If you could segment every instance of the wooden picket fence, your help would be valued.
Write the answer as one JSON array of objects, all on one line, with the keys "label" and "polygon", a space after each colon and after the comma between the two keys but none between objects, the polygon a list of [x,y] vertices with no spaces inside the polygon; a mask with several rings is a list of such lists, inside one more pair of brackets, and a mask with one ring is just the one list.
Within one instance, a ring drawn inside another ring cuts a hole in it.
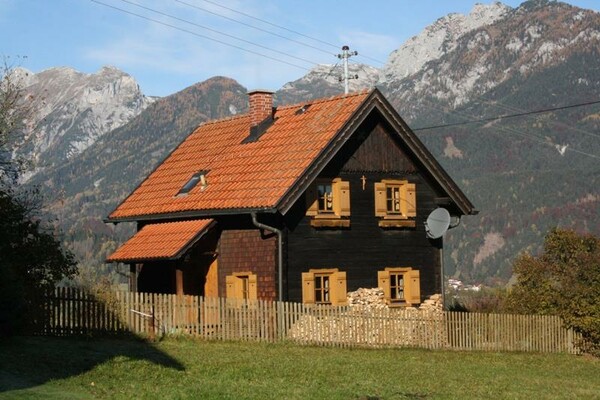
[{"label": "wooden picket fence", "polygon": [[58,288],[53,292],[46,295],[38,308],[39,312],[34,318],[34,332],[41,335],[116,335],[131,334],[147,336],[183,334],[218,340],[245,340],[275,342],[284,340],[304,344],[346,347],[409,347],[437,349],[579,353],[578,344],[582,337],[570,329],[564,328],[561,318],[554,316],[544,316],[447,312],[427,312],[410,309],[363,309],[344,306],[311,306],[297,303],[262,301],[244,301],[232,299],[140,293],[118,292],[95,296],[74,288]]}]

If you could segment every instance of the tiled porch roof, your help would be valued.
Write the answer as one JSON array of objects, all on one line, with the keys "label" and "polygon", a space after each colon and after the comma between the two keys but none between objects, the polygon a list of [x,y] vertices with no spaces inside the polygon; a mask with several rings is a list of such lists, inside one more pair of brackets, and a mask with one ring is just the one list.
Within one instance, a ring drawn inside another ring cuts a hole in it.
[{"label": "tiled porch roof", "polygon": [[114,252],[107,260],[107,262],[123,262],[128,263],[140,261],[163,260],[167,260],[179,258],[185,251],[192,244],[204,233],[211,227],[214,221],[211,219],[196,220],[151,224],[146,225],[125,243]]}]

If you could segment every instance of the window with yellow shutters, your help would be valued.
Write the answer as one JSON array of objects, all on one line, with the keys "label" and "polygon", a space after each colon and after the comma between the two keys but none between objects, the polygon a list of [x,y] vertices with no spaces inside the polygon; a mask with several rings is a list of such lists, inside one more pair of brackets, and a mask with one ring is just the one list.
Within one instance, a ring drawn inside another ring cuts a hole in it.
[{"label": "window with yellow shutters", "polygon": [[415,219],[417,211],[416,194],[416,185],[405,180],[383,180],[374,184],[375,208],[375,216],[380,217],[379,226],[384,227],[405,227],[414,228],[416,225]]},{"label": "window with yellow shutters", "polygon": [[340,271],[336,268],[332,269],[311,269],[307,272],[302,273],[302,293],[303,303],[308,304],[319,304],[342,305],[347,304],[347,296],[346,271]]},{"label": "window with yellow shutters", "polygon": [[249,300],[253,300],[257,299],[257,275],[250,272],[237,272],[230,275],[226,276],[226,297],[232,299]]},{"label": "window with yellow shutters", "polygon": [[342,228],[346,228],[350,226],[350,186],[348,181],[344,181],[339,177],[334,179],[318,179],[309,188],[306,193],[307,209],[306,215],[311,217],[311,226],[315,227]]},{"label": "window with yellow shutters", "polygon": [[388,267],[381,271],[378,271],[378,286],[383,289],[384,294],[384,298],[389,305],[406,306],[421,304],[420,289],[420,271],[409,267]]}]

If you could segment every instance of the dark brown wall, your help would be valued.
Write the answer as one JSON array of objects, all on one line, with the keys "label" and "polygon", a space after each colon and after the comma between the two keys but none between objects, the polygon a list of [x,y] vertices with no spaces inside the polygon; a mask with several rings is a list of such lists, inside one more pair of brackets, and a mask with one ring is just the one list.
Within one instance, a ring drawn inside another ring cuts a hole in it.
[{"label": "dark brown wall", "polygon": [[247,230],[224,230],[221,235],[218,249],[219,295],[224,298],[226,293],[225,284],[225,277],[235,272],[251,271],[256,274],[258,283],[257,294],[259,299],[276,300],[276,250],[277,236],[267,233],[264,237],[258,229],[249,229]]},{"label": "dark brown wall", "polygon": [[138,292],[155,293],[164,293],[166,294],[175,293],[175,261],[162,261],[160,262],[150,262],[144,263],[138,277]]},{"label": "dark brown wall", "polygon": [[[301,302],[301,290],[300,283],[301,273],[311,268],[339,268],[347,273],[348,292],[363,287],[377,287],[377,271],[389,267],[410,267],[421,270],[421,298],[441,291],[439,241],[433,241],[426,238],[424,223],[429,213],[436,208],[434,200],[438,195],[430,180],[419,165],[411,161],[406,149],[386,132],[386,127],[367,121],[360,132],[339,152],[322,173],[322,177],[339,177],[350,182],[351,204],[351,227],[347,229],[319,229],[311,227],[309,217],[305,217],[306,203],[302,196],[285,218],[288,226],[287,240],[287,278],[288,300]],[[405,179],[416,184],[417,194],[417,207],[416,228],[384,229],[378,226],[379,219],[374,215],[374,183],[383,179]],[[363,191],[361,179],[364,175],[367,185]]]}]

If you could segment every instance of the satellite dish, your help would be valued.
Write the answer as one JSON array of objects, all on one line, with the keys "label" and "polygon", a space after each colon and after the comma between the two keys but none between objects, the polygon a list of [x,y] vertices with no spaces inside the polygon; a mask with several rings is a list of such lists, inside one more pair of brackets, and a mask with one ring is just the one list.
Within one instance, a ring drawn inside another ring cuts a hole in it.
[{"label": "satellite dish", "polygon": [[451,221],[451,217],[448,211],[444,208],[437,208],[430,213],[425,224],[426,231],[427,237],[433,239],[437,239],[443,236],[448,229]]}]

